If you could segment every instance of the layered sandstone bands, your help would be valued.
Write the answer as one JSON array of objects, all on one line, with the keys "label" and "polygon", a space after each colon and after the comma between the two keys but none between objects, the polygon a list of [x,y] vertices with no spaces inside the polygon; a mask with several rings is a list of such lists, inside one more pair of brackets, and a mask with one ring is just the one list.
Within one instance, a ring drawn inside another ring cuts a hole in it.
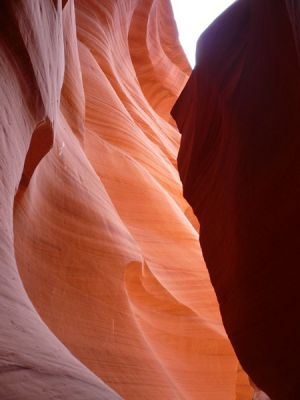
[{"label": "layered sandstone bands", "polygon": [[170,110],[189,75],[190,69],[179,45],[170,3],[163,0],[107,1],[87,0],[61,2],[24,0],[18,4],[8,0],[1,3],[1,133],[0,180],[1,184],[0,355],[0,397],[5,400],[84,399],[170,400],[179,399],[229,400],[250,398],[248,382],[238,365],[221,323],[217,303],[199,247],[197,227],[189,207],[183,198],[176,166],[176,160],[180,138],[169,115]]}]

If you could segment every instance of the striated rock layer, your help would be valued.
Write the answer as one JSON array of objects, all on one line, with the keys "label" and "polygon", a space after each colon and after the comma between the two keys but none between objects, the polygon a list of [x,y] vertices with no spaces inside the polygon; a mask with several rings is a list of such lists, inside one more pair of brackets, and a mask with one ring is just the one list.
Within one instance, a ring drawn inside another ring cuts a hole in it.
[{"label": "striated rock layer", "polygon": [[168,113],[188,78],[190,70],[177,39],[177,32],[170,4],[167,0],[83,0],[77,1],[23,0],[19,2],[2,0],[0,16],[1,141],[0,146],[0,231],[0,398],[4,400],[96,399],[159,400],[249,400],[251,391],[246,377],[240,368],[222,326],[218,306],[199,247],[197,222],[189,206],[183,198],[176,166],[176,160],[180,137]]}]

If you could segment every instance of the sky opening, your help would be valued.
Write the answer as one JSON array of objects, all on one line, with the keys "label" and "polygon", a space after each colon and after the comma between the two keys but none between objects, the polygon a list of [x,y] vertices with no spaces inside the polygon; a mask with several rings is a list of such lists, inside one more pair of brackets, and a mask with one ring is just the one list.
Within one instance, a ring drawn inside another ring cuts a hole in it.
[{"label": "sky opening", "polygon": [[179,33],[179,38],[182,46],[192,67],[195,65],[195,57],[196,43],[201,33],[227,8],[235,1],[233,0],[171,0],[175,18]]}]

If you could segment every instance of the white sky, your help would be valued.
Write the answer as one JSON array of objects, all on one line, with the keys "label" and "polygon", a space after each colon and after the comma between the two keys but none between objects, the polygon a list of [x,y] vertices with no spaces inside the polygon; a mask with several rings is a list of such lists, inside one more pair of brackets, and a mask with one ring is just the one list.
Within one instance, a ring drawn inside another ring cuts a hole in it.
[{"label": "white sky", "polygon": [[200,35],[213,20],[225,10],[228,6],[234,2],[234,0],[171,0],[172,5],[179,33],[179,39],[192,67],[194,67],[195,61],[195,55],[196,43]]}]

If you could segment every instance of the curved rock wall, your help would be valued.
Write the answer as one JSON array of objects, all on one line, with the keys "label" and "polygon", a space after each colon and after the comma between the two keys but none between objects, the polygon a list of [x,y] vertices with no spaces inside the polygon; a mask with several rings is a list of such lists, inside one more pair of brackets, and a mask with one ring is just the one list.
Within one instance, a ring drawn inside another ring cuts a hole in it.
[{"label": "curved rock wall", "polygon": [[191,72],[177,39],[177,32],[170,4],[167,0],[94,0],[66,1],[23,0],[17,3],[8,0],[1,3],[0,23],[1,131],[0,176],[1,205],[0,276],[0,399],[28,400],[55,399],[90,400],[102,399],[153,400],[196,399],[211,400],[250,399],[248,382],[240,370],[223,328],[217,303],[199,247],[197,225],[190,209],[183,197],[176,166],[176,160],[180,138],[168,113]]}]

